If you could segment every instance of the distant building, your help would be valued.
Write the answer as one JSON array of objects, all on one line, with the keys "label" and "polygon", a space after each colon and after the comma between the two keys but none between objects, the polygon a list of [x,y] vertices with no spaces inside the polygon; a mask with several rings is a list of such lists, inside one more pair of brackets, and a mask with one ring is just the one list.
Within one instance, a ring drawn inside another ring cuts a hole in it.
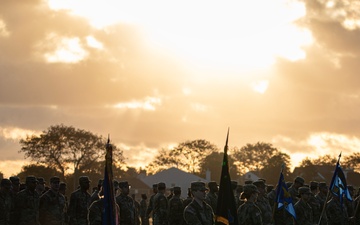
[{"label": "distant building", "polygon": [[244,184],[246,180],[247,181],[249,180],[254,182],[255,181],[259,179],[260,178],[257,173],[253,171],[250,171],[246,173],[241,177],[240,178],[238,182],[240,183],[238,184]]},{"label": "distant building", "polygon": [[141,181],[150,187],[152,187],[152,185],[156,183],[163,182],[166,184],[167,189],[171,188],[172,187],[177,186],[181,187],[182,192],[181,195],[184,198],[188,197],[187,196],[187,190],[190,186],[191,182],[196,181],[201,181],[206,183],[206,184],[210,181],[190,173],[185,172],[177,168],[173,167],[166,170],[164,170],[153,175],[147,176],[143,176],[142,174],[139,178]]}]

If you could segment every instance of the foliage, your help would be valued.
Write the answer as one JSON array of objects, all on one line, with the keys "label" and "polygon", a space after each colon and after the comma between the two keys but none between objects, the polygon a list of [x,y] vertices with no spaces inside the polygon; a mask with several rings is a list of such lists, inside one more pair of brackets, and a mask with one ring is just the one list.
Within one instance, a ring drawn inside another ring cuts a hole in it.
[{"label": "foliage", "polygon": [[191,173],[196,174],[200,172],[200,164],[204,159],[208,155],[213,152],[218,150],[217,146],[205,140],[201,139],[196,140],[183,142],[179,144],[173,149],[161,149],[155,157],[153,161],[147,166],[148,173],[152,174],[163,170],[171,167],[175,167],[184,171]]},{"label": "foliage", "polygon": [[[61,172],[61,177],[64,178],[68,171],[72,171],[75,176],[79,174],[96,168],[97,163],[104,160],[106,149],[105,150],[106,139],[102,137],[81,129],[77,129],[71,126],[59,125],[51,126],[48,129],[38,136],[33,135],[20,140],[21,149],[19,152],[25,153],[25,157],[30,159],[35,162],[48,165]],[[116,165],[124,161],[123,152],[113,145],[113,154],[114,164]]]},{"label": "foliage", "polygon": [[257,173],[263,177],[271,178],[275,177],[274,182],[278,179],[282,165],[284,164],[285,168],[284,170],[284,174],[286,177],[289,173],[290,158],[287,154],[280,152],[277,148],[273,147],[271,143],[258,142],[255,144],[247,144],[239,149],[236,147],[232,149],[232,155],[235,161],[234,164],[237,165],[241,176],[247,172],[252,171]]},{"label": "foliage", "polygon": [[301,167],[317,165],[318,166],[335,166],[337,162],[338,158],[327,154],[328,155],[319,156],[318,158],[312,159],[308,157],[307,157],[301,161],[300,166]]},{"label": "foliage", "polygon": [[18,174],[16,175],[19,177],[20,181],[24,183],[27,176],[34,175],[32,176],[39,177],[43,177],[48,184],[50,179],[53,176],[60,176],[61,172],[55,169],[45,165],[37,164],[30,164],[22,167],[21,172]]},{"label": "foliage", "polygon": [[[212,152],[212,153],[205,157],[200,163],[200,171],[199,175],[202,177],[206,177],[206,172],[208,169],[211,173],[211,180],[216,182],[219,183],[220,181],[222,166],[224,154],[223,152]],[[235,165],[233,163],[234,161],[231,155],[228,155],[229,168],[230,176],[234,181],[237,176],[237,169]]]},{"label": "foliage", "polygon": [[360,152],[356,152],[351,155],[346,157],[345,156],[342,165],[343,165],[347,168],[351,168],[355,170],[353,171],[360,172]]}]

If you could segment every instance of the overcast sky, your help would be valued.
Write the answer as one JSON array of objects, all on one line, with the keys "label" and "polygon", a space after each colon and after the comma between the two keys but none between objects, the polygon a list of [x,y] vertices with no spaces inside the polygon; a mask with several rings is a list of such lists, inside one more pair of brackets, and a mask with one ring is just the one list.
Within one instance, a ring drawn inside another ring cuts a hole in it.
[{"label": "overcast sky", "polygon": [[336,157],[341,150],[345,156],[359,150],[360,144],[359,98],[360,70],[360,2],[340,0],[335,1],[319,0],[289,1],[285,0],[219,1],[189,0],[175,1],[153,0],[142,1],[96,0],[37,0],[15,1],[0,0],[0,145],[1,157],[0,170],[7,176],[18,173],[24,163],[24,155],[19,153],[19,139],[34,133],[38,134],[52,125],[62,124],[86,130],[105,137],[110,134],[112,142],[123,149],[128,165],[145,167],[158,150],[188,140],[205,139],[223,148],[228,126],[230,130],[229,147],[241,147],[247,143],[267,142],[291,155],[295,167],[302,157],[332,154]]}]

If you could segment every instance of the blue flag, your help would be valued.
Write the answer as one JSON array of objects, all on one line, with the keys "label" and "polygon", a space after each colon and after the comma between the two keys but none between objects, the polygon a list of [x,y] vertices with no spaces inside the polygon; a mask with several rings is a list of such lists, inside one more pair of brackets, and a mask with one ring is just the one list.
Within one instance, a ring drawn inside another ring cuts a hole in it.
[{"label": "blue flag", "polygon": [[226,142],[224,149],[224,154],[222,166],[222,170],[221,174],[219,191],[218,196],[217,208],[215,214],[215,225],[238,225],[237,211],[234,194],[232,189],[231,180],[229,172],[228,157],[227,152],[228,146],[228,142],[229,130],[228,130]]},{"label": "blue flag", "polygon": [[291,195],[288,191],[288,189],[286,185],[282,171],[281,171],[279,180],[277,188],[276,200],[277,204],[277,208],[279,209],[283,207],[285,207],[285,210],[289,213],[296,219],[296,215]]},{"label": "blue flag", "polygon": [[342,169],[339,163],[339,159],[338,161],[332,178],[332,180],[330,184],[329,189],[335,196],[339,197],[341,205],[343,203],[343,199],[344,195],[349,201],[352,201],[352,198],[348,189],[346,179]]},{"label": "blue flag", "polygon": [[117,225],[119,224],[118,217],[118,213],[117,211],[115,197],[113,183],[112,161],[112,147],[110,143],[110,140],[108,138],[108,142],[106,146],[105,167],[104,181],[103,185],[104,201],[104,209],[102,217],[102,225]]}]

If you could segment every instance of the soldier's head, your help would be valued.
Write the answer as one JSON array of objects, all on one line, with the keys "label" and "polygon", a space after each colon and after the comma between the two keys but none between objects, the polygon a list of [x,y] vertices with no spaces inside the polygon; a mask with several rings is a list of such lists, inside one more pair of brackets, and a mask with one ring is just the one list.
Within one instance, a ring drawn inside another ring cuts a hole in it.
[{"label": "soldier's head", "polygon": [[234,192],[236,190],[238,182],[234,180],[231,180],[231,188]]},{"label": "soldier's head", "polygon": [[88,176],[80,176],[79,179],[79,184],[81,189],[85,191],[89,190],[91,181]]},{"label": "soldier's head", "polygon": [[35,176],[27,176],[26,178],[25,185],[26,183],[26,188],[31,191],[34,191],[38,183],[38,181]]},{"label": "soldier's head", "polygon": [[116,193],[119,189],[119,182],[118,181],[114,179],[113,182],[114,189],[115,191],[115,195]]},{"label": "soldier's head", "polygon": [[54,192],[58,192],[60,187],[60,178],[56,176],[54,176],[50,178],[50,186],[51,190],[56,191]]},{"label": "soldier's head", "polygon": [[158,187],[158,192],[165,193],[166,189],[166,184],[164,182],[160,182],[159,184],[158,182],[157,189]]},{"label": "soldier's head", "polygon": [[274,189],[274,185],[267,185],[266,189],[267,193],[269,193]]},{"label": "soldier's head", "polygon": [[328,190],[328,186],[327,186],[326,182],[320,182],[319,185],[319,192],[324,193],[322,194],[327,194]]},{"label": "soldier's head", "polygon": [[173,189],[174,191],[174,195],[179,196],[181,195],[181,187],[177,186],[176,185]]},{"label": "soldier's head", "polygon": [[205,183],[200,181],[196,181],[191,183],[191,191],[194,198],[198,200],[202,201],[204,200],[206,195],[206,191],[209,190],[205,187]]},{"label": "soldier's head", "polygon": [[38,192],[42,193],[45,189],[45,185],[46,183],[44,178],[42,177],[38,177],[36,178],[38,181],[38,183],[36,188]]},{"label": "soldier's head", "polygon": [[10,180],[8,179],[4,179],[6,178],[2,179],[0,183],[1,187],[1,189],[0,187],[1,192],[8,193],[10,193],[12,188],[12,184]]},{"label": "soldier's head", "polygon": [[152,185],[153,191],[153,193],[157,193],[158,191],[157,186],[158,188],[158,184],[157,183]]},{"label": "soldier's head", "polygon": [[311,181],[309,186],[312,193],[315,195],[318,193],[319,187],[319,182],[313,181]]},{"label": "soldier's head", "polygon": [[66,194],[66,192],[67,186],[65,182],[60,182],[59,187],[59,193],[60,193],[64,195]]},{"label": "soldier's head", "polygon": [[208,187],[210,192],[214,192],[215,193],[219,191],[217,182],[215,181],[211,181],[208,183]]},{"label": "soldier's head", "polygon": [[147,195],[145,194],[141,194],[141,198],[145,200],[147,199]]},{"label": "soldier's head", "polygon": [[104,180],[102,179],[99,179],[98,181],[97,188],[99,191],[101,186],[102,187]]},{"label": "soldier's head", "polygon": [[254,184],[245,184],[243,187],[243,191],[242,196],[248,200],[246,201],[255,202],[258,196],[259,192],[257,188]]},{"label": "soldier's head", "polygon": [[258,180],[252,183],[257,187],[257,188],[259,192],[260,195],[265,195],[266,191],[265,188],[266,190],[266,186],[263,180]]},{"label": "soldier's head", "polygon": [[12,191],[16,193],[20,190],[20,181],[19,177],[15,176],[12,176],[8,179],[11,181],[12,185]]},{"label": "soldier's head", "polygon": [[297,176],[294,180],[293,186],[297,189],[298,188],[304,186],[305,181],[304,178],[303,178],[299,176]]},{"label": "soldier's head", "polygon": [[299,195],[299,196],[302,200],[306,202],[309,201],[311,194],[310,188],[308,187],[300,187],[298,191]]},{"label": "soldier's head", "polygon": [[119,183],[119,187],[121,194],[126,195],[128,195],[130,190],[130,185],[129,187],[128,181],[120,181]]}]

